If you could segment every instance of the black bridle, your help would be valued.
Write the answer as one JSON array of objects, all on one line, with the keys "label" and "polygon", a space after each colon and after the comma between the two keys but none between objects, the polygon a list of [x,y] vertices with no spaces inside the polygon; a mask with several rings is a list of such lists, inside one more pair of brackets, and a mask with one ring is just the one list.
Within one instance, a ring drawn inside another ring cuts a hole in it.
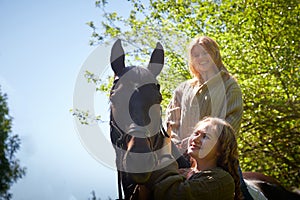
[{"label": "black bridle", "polygon": [[[117,148],[123,149],[129,140],[126,139],[129,137],[130,137],[130,135],[121,130],[113,119],[110,122],[111,127],[113,127],[114,131],[114,133],[118,133],[118,139],[117,139],[115,144]],[[118,175],[117,173],[118,179],[118,194],[119,200],[121,200],[123,199],[122,190],[122,172],[118,167],[120,167],[122,164],[122,159],[124,158],[123,151],[120,151],[121,153],[122,154],[117,157],[117,166],[118,170],[117,169]],[[167,133],[162,124],[161,122],[160,129],[160,130],[158,134],[162,134],[164,138],[165,137],[170,137]],[[147,137],[148,142],[149,140],[150,145],[149,145],[152,152],[154,152],[154,147],[151,140]],[[156,157],[157,159],[157,156]]]}]

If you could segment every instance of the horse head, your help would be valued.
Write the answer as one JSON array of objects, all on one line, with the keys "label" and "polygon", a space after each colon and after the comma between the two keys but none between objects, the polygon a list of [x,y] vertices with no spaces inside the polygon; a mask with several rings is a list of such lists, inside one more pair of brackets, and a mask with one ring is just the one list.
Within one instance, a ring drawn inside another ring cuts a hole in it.
[{"label": "horse head", "polygon": [[110,93],[111,111],[111,118],[110,122],[111,132],[111,141],[116,151],[116,162],[118,170],[130,174],[140,174],[133,179],[137,183],[143,183],[147,181],[156,164],[157,160],[155,151],[163,146],[163,135],[160,130],[161,128],[161,110],[160,105],[162,98],[159,85],[156,79],[162,69],[164,62],[164,51],[162,46],[159,42],[151,55],[150,62],[146,68],[134,66],[125,67],[125,54],[120,40],[117,40],[112,47],[111,56],[111,67],[115,74],[115,79]]}]

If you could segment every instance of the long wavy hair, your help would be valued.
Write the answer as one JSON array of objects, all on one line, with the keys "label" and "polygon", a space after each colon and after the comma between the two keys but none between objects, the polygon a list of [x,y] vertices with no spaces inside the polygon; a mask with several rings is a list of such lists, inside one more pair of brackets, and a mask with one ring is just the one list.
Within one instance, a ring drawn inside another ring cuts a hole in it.
[{"label": "long wavy hair", "polygon": [[239,165],[238,156],[238,147],[234,129],[233,129],[231,125],[224,120],[219,118],[213,117],[207,117],[202,120],[198,123],[205,121],[209,121],[213,126],[216,126],[217,133],[219,133],[218,144],[217,150],[219,153],[217,160],[217,166],[225,170],[226,171],[233,177],[235,185],[235,195],[234,199],[237,200],[243,199],[242,193],[240,187],[240,176],[238,170]]},{"label": "long wavy hair", "polygon": [[222,61],[222,60],[219,47],[217,43],[211,38],[207,36],[201,36],[193,39],[188,46],[187,51],[188,49],[188,62],[189,68],[191,75],[195,78],[194,83],[199,81],[201,85],[204,81],[203,78],[202,78],[200,73],[195,67],[192,61],[192,50],[195,46],[200,45],[205,49],[212,59],[217,67],[217,68],[220,72],[221,70],[227,72],[229,77],[229,75],[228,70],[227,70]]}]

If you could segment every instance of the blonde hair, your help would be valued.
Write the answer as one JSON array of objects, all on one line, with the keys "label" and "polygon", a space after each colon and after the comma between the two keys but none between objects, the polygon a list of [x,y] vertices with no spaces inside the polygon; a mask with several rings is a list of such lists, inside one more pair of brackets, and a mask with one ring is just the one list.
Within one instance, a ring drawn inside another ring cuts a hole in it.
[{"label": "blonde hair", "polygon": [[216,127],[217,134],[219,135],[218,142],[218,150],[219,154],[217,160],[217,166],[225,170],[226,171],[233,177],[235,185],[235,195],[234,199],[237,200],[242,199],[242,193],[240,187],[240,176],[238,170],[239,165],[238,156],[238,147],[234,129],[232,127],[229,123],[222,119],[215,117],[205,117],[205,118],[198,122],[196,126],[194,127],[198,127],[200,123],[206,122],[210,122],[211,125]]},{"label": "blonde hair", "polygon": [[194,78],[195,76],[202,84],[203,82],[203,80],[199,71],[197,70],[196,69],[192,62],[191,55],[192,50],[195,46],[200,45],[205,49],[210,56],[217,67],[217,68],[220,72],[222,70],[228,73],[228,71],[224,65],[222,61],[219,47],[217,43],[211,38],[207,36],[201,36],[193,39],[188,46],[187,51],[188,49],[188,63],[190,72]]}]

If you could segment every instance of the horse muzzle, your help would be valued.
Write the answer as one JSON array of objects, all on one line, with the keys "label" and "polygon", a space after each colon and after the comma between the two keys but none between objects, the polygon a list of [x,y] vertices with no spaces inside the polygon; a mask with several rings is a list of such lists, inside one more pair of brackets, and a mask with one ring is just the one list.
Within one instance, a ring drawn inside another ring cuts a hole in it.
[{"label": "horse muzzle", "polygon": [[142,138],[132,137],[129,143],[128,144],[128,148],[123,158],[123,167],[124,171],[130,174],[132,179],[137,183],[142,184],[140,183],[145,183],[150,177],[151,173],[155,168],[157,164],[157,158],[156,153],[152,151],[150,144],[150,143],[147,138]]}]

